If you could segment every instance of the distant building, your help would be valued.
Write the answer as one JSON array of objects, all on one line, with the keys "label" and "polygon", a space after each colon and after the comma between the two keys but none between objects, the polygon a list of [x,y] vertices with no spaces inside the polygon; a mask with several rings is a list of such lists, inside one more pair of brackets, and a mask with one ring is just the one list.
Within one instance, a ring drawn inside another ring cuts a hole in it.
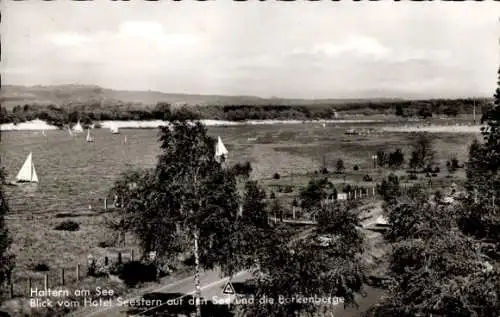
[{"label": "distant building", "polygon": [[337,200],[347,200],[347,193],[338,193],[337,196]]}]

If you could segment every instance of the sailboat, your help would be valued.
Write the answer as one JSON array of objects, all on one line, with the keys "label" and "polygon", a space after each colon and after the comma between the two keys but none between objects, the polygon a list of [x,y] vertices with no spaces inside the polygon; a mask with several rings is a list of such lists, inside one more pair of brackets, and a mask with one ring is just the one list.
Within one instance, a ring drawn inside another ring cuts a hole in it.
[{"label": "sailboat", "polygon": [[86,142],[94,142],[94,138],[90,135],[90,129],[88,129],[87,137],[86,138]]},{"label": "sailboat", "polygon": [[215,156],[217,160],[220,160],[221,156],[222,157],[226,158],[228,153],[228,152],[221,139],[219,135],[215,151]]},{"label": "sailboat", "polygon": [[83,129],[80,123],[80,122],[79,120],[75,126],[74,126],[72,130],[74,131],[72,132],[81,133],[83,132]]},{"label": "sailboat", "polygon": [[38,183],[38,177],[32,159],[32,152],[30,152],[23,165],[19,171],[16,177],[17,182],[25,182]]},{"label": "sailboat", "polygon": [[124,138],[124,142],[126,145],[127,141],[127,136],[125,136]]},{"label": "sailboat", "polygon": [[120,132],[119,133],[119,128],[116,126],[111,126],[110,129],[112,134],[119,134]]}]

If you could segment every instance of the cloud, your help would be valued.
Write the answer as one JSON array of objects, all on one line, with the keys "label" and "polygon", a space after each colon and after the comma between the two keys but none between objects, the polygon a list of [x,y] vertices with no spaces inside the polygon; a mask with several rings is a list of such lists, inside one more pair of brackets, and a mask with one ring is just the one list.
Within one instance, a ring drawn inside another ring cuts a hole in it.
[{"label": "cloud", "polygon": [[80,46],[91,41],[87,36],[80,34],[72,32],[63,32],[54,34],[48,36],[48,41],[58,46]]}]

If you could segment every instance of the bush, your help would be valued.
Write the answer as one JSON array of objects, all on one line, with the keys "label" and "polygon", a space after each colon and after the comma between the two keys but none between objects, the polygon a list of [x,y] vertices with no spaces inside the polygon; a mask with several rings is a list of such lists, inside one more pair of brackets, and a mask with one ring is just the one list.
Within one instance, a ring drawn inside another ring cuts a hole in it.
[{"label": "bush", "polygon": [[410,173],[412,174],[409,174],[408,179],[411,180],[418,180],[418,176],[414,173]]},{"label": "bush", "polygon": [[115,270],[118,271],[118,275],[124,282],[128,287],[133,287],[140,283],[144,282],[148,282],[155,281],[157,277],[157,266],[153,264],[146,264],[139,261],[132,261],[116,267]]},{"label": "bush", "polygon": [[272,191],[269,196],[270,199],[275,199],[276,197],[276,193],[275,195],[274,191]]},{"label": "bush", "polygon": [[373,181],[373,178],[369,175],[368,174],[363,176],[363,181],[369,182]]},{"label": "bush", "polygon": [[329,172],[327,168],[325,167],[324,166],[321,170],[321,174],[328,174]]},{"label": "bush", "polygon": [[79,224],[73,221],[69,220],[62,222],[54,228],[54,230],[73,231],[78,231],[80,228]]},{"label": "bush", "polygon": [[294,191],[294,187],[291,185],[286,185],[283,190],[284,193],[292,193]]},{"label": "bush", "polygon": [[32,269],[33,271],[42,272],[46,272],[50,270],[50,267],[45,263],[38,263],[34,265]]},{"label": "bush", "polygon": [[354,165],[353,169],[354,171],[358,171],[359,170],[359,166],[358,165]]},{"label": "bush", "polygon": [[276,172],[275,174],[274,172],[273,179],[277,179],[276,180],[280,179],[280,174]]}]

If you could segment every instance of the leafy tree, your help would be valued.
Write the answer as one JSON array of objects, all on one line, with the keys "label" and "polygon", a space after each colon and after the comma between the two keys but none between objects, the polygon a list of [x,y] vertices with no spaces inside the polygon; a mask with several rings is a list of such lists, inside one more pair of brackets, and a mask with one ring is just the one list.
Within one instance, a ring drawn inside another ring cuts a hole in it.
[{"label": "leafy tree", "polygon": [[487,113],[483,114],[482,121],[486,122],[486,127],[482,128],[483,142],[475,141],[470,145],[468,162],[466,164],[466,173],[467,177],[466,188],[469,194],[469,198],[465,201],[467,213],[462,220],[465,228],[471,229],[475,227],[475,232],[491,237],[495,237],[496,241],[500,246],[500,234],[497,233],[500,226],[500,215],[497,210],[500,203],[500,177],[499,173],[500,153],[500,78],[494,97],[494,105]]},{"label": "leafy tree", "polygon": [[[363,292],[363,284],[366,280],[366,270],[357,251],[362,250],[363,236],[357,228],[359,220],[356,215],[344,209],[346,205],[335,207],[328,205],[321,208],[321,227],[309,236],[302,239],[284,243],[279,240],[279,235],[275,235],[273,242],[260,260],[260,271],[253,284],[256,298],[268,298],[267,302],[263,304],[257,301],[252,305],[243,306],[246,316],[257,316],[284,317],[318,313],[325,315],[332,308],[333,304],[322,306],[312,303],[295,302],[285,303],[279,301],[280,297],[290,298],[295,297],[336,297],[343,298],[345,305],[356,305],[355,294]],[[326,234],[330,236],[327,243],[319,243],[319,238]]]},{"label": "leafy tree", "polygon": [[405,116],[405,114],[403,108],[401,104],[397,104],[396,107],[395,112],[396,116]]},{"label": "leafy tree", "polygon": [[331,195],[334,190],[333,183],[329,182],[327,178],[322,178],[318,179],[314,179],[310,180],[307,186],[301,190],[299,196],[301,204],[301,207],[307,210],[311,210],[321,205],[321,201],[322,201]]},{"label": "leafy tree", "polygon": [[[215,140],[207,135],[205,127],[200,122],[174,121],[170,127],[160,127],[160,146],[162,151],[155,169],[143,175],[135,176],[141,181],[129,188],[127,179],[121,181],[122,187],[126,187],[128,191],[123,203],[124,215],[130,214],[132,218],[139,217],[143,225],[138,225],[141,230],[135,231],[145,247],[158,251],[175,251],[170,246],[181,235],[185,237],[184,241],[192,248],[195,260],[196,270],[195,278],[196,298],[200,297],[199,272],[201,267],[210,269],[217,265],[221,266],[224,273],[231,272],[241,263],[238,252],[240,246],[231,244],[234,233],[234,224],[237,218],[239,200],[234,175],[222,168],[221,164],[216,161],[214,153]],[[196,305],[199,317],[200,305]]]},{"label": "leafy tree", "polygon": [[[9,234],[5,221],[5,215],[9,213],[9,208],[8,204],[3,188],[5,181],[5,172],[2,166],[0,169],[0,291],[5,285],[5,283],[9,281],[14,264],[14,256],[9,252],[9,248],[11,244],[12,240]],[[1,133],[0,135],[0,142],[1,140]],[[2,299],[0,296],[0,301]]]},{"label": "leafy tree", "polygon": [[418,115],[424,119],[426,119],[432,117],[432,110],[428,108],[423,108],[418,111]]},{"label": "leafy tree", "polygon": [[404,163],[404,155],[401,149],[397,148],[393,153],[392,151],[389,155],[388,162],[389,167],[395,169],[400,168]]},{"label": "leafy tree", "polygon": [[152,111],[152,115],[155,119],[162,120],[169,120],[172,116],[172,114],[171,105],[167,103],[163,102],[158,102]]},{"label": "leafy tree", "polygon": [[345,170],[344,161],[342,159],[338,159],[336,163],[336,172],[339,173],[343,173]]},{"label": "leafy tree", "polygon": [[419,133],[413,145],[413,149],[409,163],[411,169],[419,168],[424,169],[422,168],[432,167],[435,163],[435,151],[433,147],[433,143],[431,137],[426,133]]},{"label": "leafy tree", "polygon": [[377,190],[379,194],[383,197],[384,201],[388,202],[391,201],[401,195],[401,191],[399,183],[399,179],[396,175],[391,173],[387,178],[383,179],[380,185],[377,184]]},{"label": "leafy tree", "polygon": [[371,309],[365,316],[370,317],[401,316],[409,317],[418,316],[439,316],[448,317],[461,316],[466,317],[479,316],[490,317],[497,316],[500,306],[498,299],[500,295],[500,275],[498,271],[490,268],[485,264],[475,242],[455,232],[442,232],[431,240],[415,239],[405,240],[395,245],[392,252],[390,272],[395,284],[392,288],[388,299]]},{"label": "leafy tree", "polygon": [[386,152],[382,151],[377,151],[376,155],[377,157],[377,165],[381,167],[386,167],[389,161],[389,157]]}]

